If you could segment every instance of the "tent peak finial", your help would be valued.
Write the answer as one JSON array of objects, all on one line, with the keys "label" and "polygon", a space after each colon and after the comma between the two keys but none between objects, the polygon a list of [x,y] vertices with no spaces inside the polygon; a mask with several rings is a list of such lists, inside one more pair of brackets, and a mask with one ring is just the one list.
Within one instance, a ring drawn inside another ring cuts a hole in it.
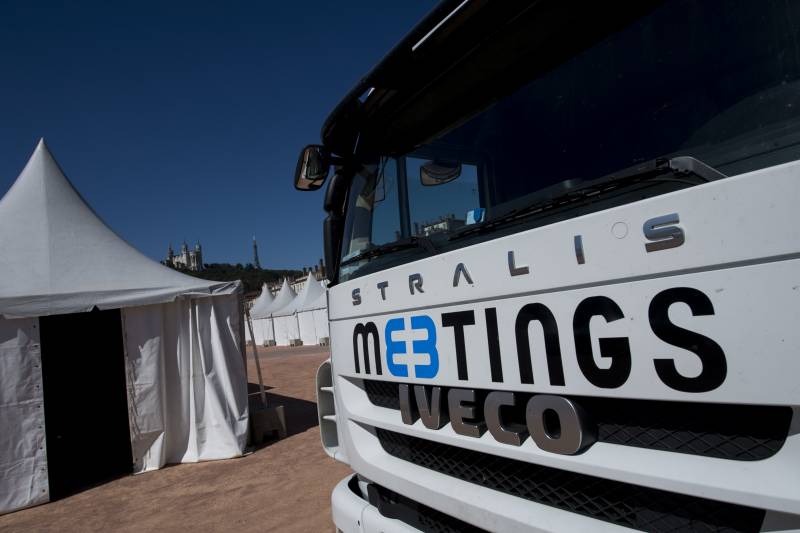
[{"label": "tent peak finial", "polygon": [[48,146],[44,137],[40,137],[38,141],[34,150],[34,154],[36,152],[43,151],[48,152],[50,151]]}]

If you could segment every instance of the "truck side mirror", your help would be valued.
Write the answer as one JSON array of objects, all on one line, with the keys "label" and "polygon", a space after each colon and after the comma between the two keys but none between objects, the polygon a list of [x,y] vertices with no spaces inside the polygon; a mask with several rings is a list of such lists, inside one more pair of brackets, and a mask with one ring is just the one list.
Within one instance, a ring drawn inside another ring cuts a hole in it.
[{"label": "truck side mirror", "polygon": [[331,155],[322,145],[308,145],[302,151],[298,160],[294,178],[294,185],[297,190],[304,191],[311,191],[319,189],[325,182],[329,174],[331,163]]}]

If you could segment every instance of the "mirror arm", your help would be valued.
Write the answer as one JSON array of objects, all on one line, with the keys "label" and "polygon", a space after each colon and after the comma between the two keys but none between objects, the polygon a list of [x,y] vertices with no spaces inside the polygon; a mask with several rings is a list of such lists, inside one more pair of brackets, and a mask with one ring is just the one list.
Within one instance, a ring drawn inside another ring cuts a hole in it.
[{"label": "mirror arm", "polygon": [[334,286],[338,279],[338,258],[340,255],[344,225],[344,221],[341,215],[334,213],[329,213],[325,219],[323,225],[323,238],[325,267],[330,286]]},{"label": "mirror arm", "polygon": [[329,214],[334,213],[338,215],[343,215],[346,196],[349,184],[349,180],[340,172],[335,172],[331,178],[326,189],[323,205],[324,210]]},{"label": "mirror arm", "polygon": [[329,155],[328,159],[330,164],[333,166],[344,166],[348,163],[348,159],[341,157],[333,155]]},{"label": "mirror arm", "polygon": [[328,184],[323,205],[327,215],[323,225],[324,258],[326,269],[331,285],[335,284],[338,278],[338,265],[343,238],[345,206],[346,199],[352,174],[346,174],[342,169],[334,173]]}]

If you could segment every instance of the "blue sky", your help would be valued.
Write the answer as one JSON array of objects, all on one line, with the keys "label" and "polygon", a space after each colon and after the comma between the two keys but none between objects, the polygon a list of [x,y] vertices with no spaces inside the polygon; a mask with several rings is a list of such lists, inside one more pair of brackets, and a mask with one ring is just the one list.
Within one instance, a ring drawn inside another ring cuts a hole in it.
[{"label": "blue sky", "polygon": [[170,242],[177,247],[183,239],[202,241],[206,262],[248,262],[251,258],[251,236],[257,235],[263,267],[298,267],[314,264],[322,255],[322,193],[298,193],[290,185],[298,152],[303,145],[318,142],[321,123],[343,95],[436,3],[432,0],[350,1],[346,2],[62,1],[0,1],[0,194],[4,194],[23,167],[40,136],[44,138],[72,182],[106,222],[125,239],[154,259],[162,259]]}]

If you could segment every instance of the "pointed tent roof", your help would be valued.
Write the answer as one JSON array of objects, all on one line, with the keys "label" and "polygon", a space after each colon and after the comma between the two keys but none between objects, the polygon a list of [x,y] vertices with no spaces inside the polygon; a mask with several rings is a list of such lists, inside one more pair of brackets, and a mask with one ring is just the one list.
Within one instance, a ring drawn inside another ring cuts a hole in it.
[{"label": "pointed tent roof", "polygon": [[302,311],[306,305],[319,298],[320,294],[324,294],[324,290],[320,284],[315,280],[309,279],[301,291],[293,301],[286,306],[280,309],[278,309],[272,314],[275,316],[283,316],[290,315],[298,311]]},{"label": "pointed tent roof", "polygon": [[289,286],[288,282],[285,278],[282,285],[272,303],[264,309],[260,309],[258,313],[251,311],[251,316],[255,319],[271,317],[277,311],[278,311],[292,302],[297,296],[293,289]]},{"label": "pointed tent roof", "polygon": [[312,300],[306,302],[298,311],[300,312],[304,311],[308,311],[320,309],[325,309],[327,306],[327,288],[323,282],[318,282],[319,288],[320,293],[318,297]]},{"label": "pointed tent roof", "polygon": [[255,313],[259,313],[265,309],[273,302],[274,298],[269,289],[268,288],[265,282],[262,287],[261,293],[255,301],[254,301],[250,311],[251,316]]},{"label": "pointed tent roof", "polygon": [[184,275],[149,259],[118,236],[99,218],[66,177],[42,139],[22,172],[0,202],[0,315],[15,316],[37,316],[89,311],[96,307],[103,309],[168,302],[182,295],[208,295],[238,291],[239,282],[228,283],[212,282]]}]

